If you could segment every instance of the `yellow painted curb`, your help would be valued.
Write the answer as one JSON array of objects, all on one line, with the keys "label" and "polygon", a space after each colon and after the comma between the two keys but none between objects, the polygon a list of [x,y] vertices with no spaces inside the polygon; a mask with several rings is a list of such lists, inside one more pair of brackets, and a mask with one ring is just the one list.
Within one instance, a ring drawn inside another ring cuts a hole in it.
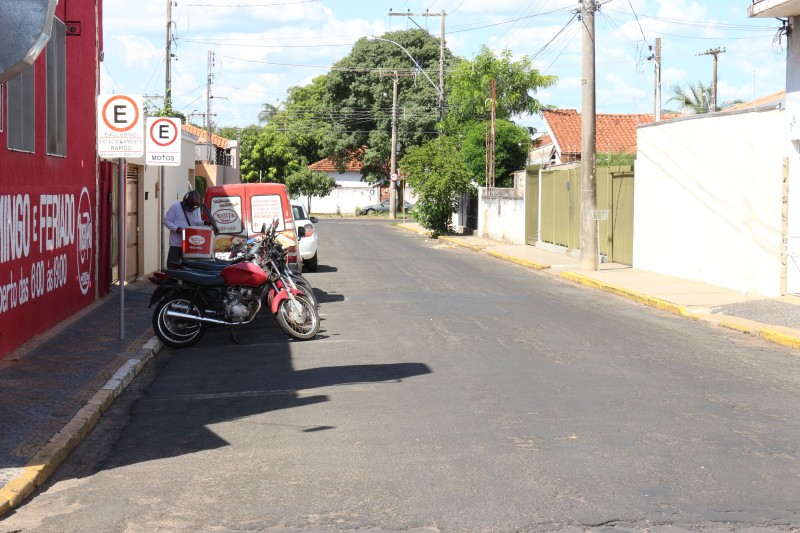
[{"label": "yellow painted curb", "polygon": [[23,468],[23,472],[0,488],[0,517],[17,507],[29,497],[41,482],[40,475],[44,469],[44,465],[30,465]]},{"label": "yellow painted curb", "polygon": [[605,283],[583,275],[573,272],[565,271],[560,274],[561,277],[580,284],[609,292],[632,299],[640,303],[692,319],[698,319],[698,316],[691,312],[684,306],[649,296],[617,286]]},{"label": "yellow painted curb", "polygon": [[800,337],[792,334],[782,332],[774,329],[763,327],[756,323],[744,319],[726,318],[718,322],[721,326],[760,338],[776,344],[795,349],[800,349]]},{"label": "yellow painted curb", "polygon": [[[97,424],[102,416],[149,360],[159,352],[162,345],[154,336],[140,348],[138,359],[129,359],[111,379],[74,415],[70,421],[39,450],[26,466],[21,469],[22,473],[0,487],[0,517],[18,507],[42,485]],[[119,379],[113,388],[107,388]],[[116,378],[122,371],[126,375]],[[131,365],[132,360],[137,364]]]},{"label": "yellow painted curb", "polygon": [[451,242],[449,243],[455,244],[474,251],[482,251],[486,246],[478,246],[469,244],[459,239],[446,236],[439,236],[438,239],[442,241]]},{"label": "yellow painted curb", "polygon": [[492,250],[488,250],[487,253],[488,255],[524,266],[538,270],[543,270],[550,269],[552,265],[539,263],[532,261],[523,259],[515,257]]},{"label": "yellow painted curb", "polygon": [[426,230],[421,230],[413,226],[403,223],[398,223],[395,227],[414,233],[430,237],[430,232]]}]

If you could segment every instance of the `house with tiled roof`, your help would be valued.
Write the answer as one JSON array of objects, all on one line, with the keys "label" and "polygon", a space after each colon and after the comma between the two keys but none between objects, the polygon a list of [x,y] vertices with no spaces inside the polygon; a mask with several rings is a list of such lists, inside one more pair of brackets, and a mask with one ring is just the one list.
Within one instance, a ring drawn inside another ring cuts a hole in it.
[{"label": "house with tiled roof", "polygon": [[549,166],[556,150],[554,141],[550,135],[546,133],[536,137],[532,141],[527,164],[539,167],[544,167]]},{"label": "house with tiled roof", "polygon": [[381,186],[374,186],[362,181],[363,162],[362,164],[363,150],[352,153],[351,157],[345,161],[343,172],[340,172],[332,158],[325,158],[309,165],[309,170],[326,173],[336,181],[336,188],[328,197],[310,197],[309,202],[309,210],[317,214],[354,214],[362,207],[381,202]]},{"label": "house with tiled roof", "polygon": [[240,149],[238,141],[228,139],[212,133],[211,138],[211,143],[208,142],[208,131],[190,124],[183,124],[182,128],[184,132],[194,135],[197,139],[195,161],[195,176],[200,176],[204,178],[208,185],[218,185],[241,182],[240,167]]},{"label": "house with tiled roof", "polygon": [[[549,166],[577,163],[581,160],[582,142],[582,116],[575,109],[562,109],[560,110],[544,110],[542,114],[554,146],[550,156]],[[654,122],[654,115],[640,114],[596,114],[596,151],[629,154],[635,154],[637,149],[637,126]]]}]

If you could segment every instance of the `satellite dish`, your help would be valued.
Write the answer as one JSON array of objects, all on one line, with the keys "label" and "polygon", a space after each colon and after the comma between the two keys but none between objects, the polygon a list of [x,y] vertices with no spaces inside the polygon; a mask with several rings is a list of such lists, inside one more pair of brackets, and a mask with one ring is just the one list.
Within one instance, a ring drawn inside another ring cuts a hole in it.
[{"label": "satellite dish", "polygon": [[13,77],[33,64],[48,42],[52,28],[54,13],[58,0],[0,0],[0,84]]}]

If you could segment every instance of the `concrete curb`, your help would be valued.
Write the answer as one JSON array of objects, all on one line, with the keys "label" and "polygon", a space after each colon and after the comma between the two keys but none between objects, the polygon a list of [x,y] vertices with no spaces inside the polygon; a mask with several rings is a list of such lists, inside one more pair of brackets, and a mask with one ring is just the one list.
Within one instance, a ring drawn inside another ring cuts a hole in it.
[{"label": "concrete curb", "polygon": [[539,263],[532,261],[511,256],[498,251],[490,250],[486,250],[486,253],[491,256],[511,262],[530,268],[538,270],[547,270],[551,268],[551,265]]},{"label": "concrete curb", "polygon": [[485,246],[477,245],[472,245],[468,243],[462,241],[456,238],[445,236],[439,236],[438,240],[447,242],[458,245],[462,247],[467,248],[474,251],[484,251]]},{"label": "concrete curb", "polygon": [[631,299],[640,303],[682,316],[694,319],[700,319],[699,315],[694,314],[686,307],[617,286],[599,281],[575,272],[565,271],[560,274],[560,277],[583,285],[613,293]]},{"label": "concrete curb", "polygon": [[22,504],[36,489],[40,487],[95,426],[103,414],[161,348],[162,344],[155,336],[143,344],[136,357],[128,360],[120,368],[106,383],[42,449],[21,470],[20,474],[0,488],[0,517]]}]

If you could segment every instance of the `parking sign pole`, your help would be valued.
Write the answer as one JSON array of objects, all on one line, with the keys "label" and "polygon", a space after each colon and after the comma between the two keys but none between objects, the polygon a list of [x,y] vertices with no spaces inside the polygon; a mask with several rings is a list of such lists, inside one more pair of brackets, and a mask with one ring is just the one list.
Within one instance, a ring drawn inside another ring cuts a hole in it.
[{"label": "parking sign pole", "polygon": [[125,238],[126,214],[125,207],[126,199],[125,158],[118,158],[119,173],[118,180],[118,272],[120,292],[119,329],[120,340],[124,340],[124,307],[125,263],[125,253],[126,245]]}]

